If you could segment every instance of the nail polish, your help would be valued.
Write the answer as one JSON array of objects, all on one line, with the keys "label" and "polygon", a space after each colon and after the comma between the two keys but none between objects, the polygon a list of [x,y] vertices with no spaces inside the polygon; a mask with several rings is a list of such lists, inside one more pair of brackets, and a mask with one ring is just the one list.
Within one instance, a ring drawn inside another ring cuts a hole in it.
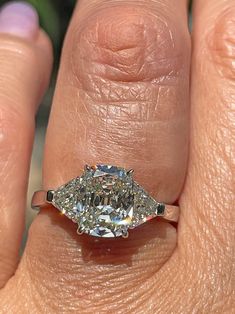
[{"label": "nail polish", "polygon": [[33,39],[37,37],[39,28],[39,20],[38,15],[35,9],[29,4],[25,2],[17,2],[13,1],[6,4],[0,9],[0,33],[11,34],[20,37],[29,39]]}]

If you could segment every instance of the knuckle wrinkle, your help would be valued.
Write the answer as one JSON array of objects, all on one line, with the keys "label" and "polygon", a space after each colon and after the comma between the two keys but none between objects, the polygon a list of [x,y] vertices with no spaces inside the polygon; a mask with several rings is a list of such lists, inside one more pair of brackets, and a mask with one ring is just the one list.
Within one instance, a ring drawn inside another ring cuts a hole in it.
[{"label": "knuckle wrinkle", "polygon": [[75,34],[72,59],[73,67],[78,73],[79,81],[86,82],[89,80],[89,76],[94,76],[112,81],[121,82],[127,82],[154,81],[159,78],[166,77],[177,76],[184,62],[185,48],[185,34],[176,28],[174,23],[166,18],[143,9],[130,7],[125,10],[120,7],[103,9],[94,16],[83,29]]}]

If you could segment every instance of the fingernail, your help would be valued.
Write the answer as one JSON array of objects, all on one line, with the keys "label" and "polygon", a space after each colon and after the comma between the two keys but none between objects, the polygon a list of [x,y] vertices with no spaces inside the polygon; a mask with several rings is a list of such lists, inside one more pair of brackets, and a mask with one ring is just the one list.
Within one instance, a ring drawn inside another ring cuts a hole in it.
[{"label": "fingernail", "polygon": [[33,39],[37,36],[39,28],[39,20],[38,15],[35,9],[29,4],[25,2],[13,2],[6,3],[0,10],[0,33],[4,33],[11,34],[21,37],[29,39]]}]

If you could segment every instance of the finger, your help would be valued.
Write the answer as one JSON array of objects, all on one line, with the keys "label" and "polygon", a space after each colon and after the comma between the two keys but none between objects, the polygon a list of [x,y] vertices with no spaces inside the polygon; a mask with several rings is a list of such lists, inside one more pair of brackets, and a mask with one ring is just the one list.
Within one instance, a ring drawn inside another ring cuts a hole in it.
[{"label": "finger", "polygon": [[24,228],[24,219],[25,202],[30,161],[34,129],[34,118],[38,104],[43,94],[48,83],[52,59],[51,54],[51,46],[49,41],[45,34],[39,30],[37,14],[31,6],[21,3],[10,3],[2,8],[0,12],[0,127],[0,162],[1,166],[0,177],[1,182],[0,199],[0,287],[4,285],[10,276],[14,273],[19,257],[19,249],[22,237],[22,233]]},{"label": "finger", "polygon": [[[116,6],[115,10],[117,14],[114,24],[110,19],[112,8],[102,1],[91,6],[81,1],[75,14],[65,46],[64,61],[61,66],[60,74],[48,132],[44,178],[46,186],[58,186],[78,173],[83,169],[84,163],[93,164],[99,161],[105,163],[114,163],[136,169],[136,177],[146,188],[150,192],[160,199],[171,203],[176,200],[182,187],[186,168],[187,152],[188,99],[189,45],[181,48],[181,41],[187,37],[186,14],[182,4],[178,10],[178,19],[171,16],[171,11],[166,14],[167,22],[161,21],[156,14],[151,15],[151,6],[145,4],[144,8],[135,9],[131,6],[127,6],[127,13],[123,16],[125,5]],[[66,150],[61,154],[61,143],[66,143],[69,137],[69,143],[63,145]],[[147,37],[144,38],[144,22],[148,30]],[[90,14],[94,14],[94,21],[87,22]],[[69,98],[64,95],[65,87],[68,91]],[[160,38],[154,34],[156,26]],[[177,24],[177,32],[171,24]],[[98,33],[92,33],[97,25]],[[64,133],[64,126],[70,124]],[[87,29],[82,35],[82,27]],[[145,22],[145,14],[149,15]],[[63,167],[66,161],[68,167]],[[99,13],[95,13],[99,6]],[[72,83],[67,86],[71,79]],[[157,11],[156,5],[152,3]],[[147,59],[146,53],[150,55]],[[184,19],[180,21],[183,15]]]},{"label": "finger", "polygon": [[[191,149],[188,176],[185,190],[181,199],[181,219],[179,229],[179,248],[182,254],[187,256],[188,263],[192,265],[192,258],[196,262],[198,269],[197,274],[194,278],[195,282],[205,285],[207,292],[216,287],[215,293],[211,293],[208,299],[208,293],[198,296],[202,304],[213,302],[214,305],[219,295],[218,305],[222,299],[228,302],[232,286],[232,270],[234,255],[234,224],[235,218],[234,203],[234,163],[235,131],[234,127],[235,115],[234,110],[235,88],[235,62],[235,10],[234,1],[206,0],[196,0],[194,10],[194,43],[192,75],[192,108]],[[204,308],[204,312],[210,312],[209,308]],[[201,283],[203,278],[206,283]],[[207,276],[204,275],[207,268]],[[221,312],[218,307],[217,312]]]},{"label": "finger", "polygon": [[[177,199],[183,183],[187,157],[188,95],[189,58],[190,52],[187,25],[186,2],[180,1],[172,6],[172,1],[160,2],[143,2],[139,5],[125,1],[121,3],[101,1],[92,2],[80,1],[76,10],[66,39],[56,93],[51,115],[47,136],[44,169],[44,188],[55,188],[81,173],[84,163],[93,164],[98,162],[115,164],[135,169],[137,180],[152,194],[167,202],[173,202]],[[128,240],[98,241],[77,236],[73,224],[58,215],[57,211],[44,211],[37,219],[31,229],[24,261],[37,282],[45,282],[44,278],[51,279],[46,284],[51,293],[50,284],[58,284],[62,278],[68,290],[68,300],[72,298],[82,306],[87,303],[100,309],[118,291],[125,299],[127,291],[133,290],[136,285],[150,277],[163,265],[172,253],[176,242],[176,231],[170,224],[153,222],[133,232]],[[97,279],[105,290],[101,301],[98,296]],[[126,283],[125,278],[129,278],[127,290],[123,288]],[[38,256],[43,249],[45,256]],[[35,274],[35,264],[37,260],[37,270]],[[54,269],[52,278],[49,273]]]}]

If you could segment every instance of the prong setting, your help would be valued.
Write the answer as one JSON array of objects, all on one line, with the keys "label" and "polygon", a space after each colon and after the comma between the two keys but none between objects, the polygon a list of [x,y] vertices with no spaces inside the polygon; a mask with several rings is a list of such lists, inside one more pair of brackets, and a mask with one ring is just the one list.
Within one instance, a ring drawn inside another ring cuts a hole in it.
[{"label": "prong setting", "polygon": [[80,228],[82,227],[78,226],[77,233],[79,235],[83,235],[84,233],[84,231]]},{"label": "prong setting", "polygon": [[129,233],[126,229],[126,231],[123,231],[122,236],[125,240],[126,239],[129,237]]},{"label": "prong setting", "polygon": [[86,164],[84,167],[85,172],[86,171],[90,171],[91,169],[91,167],[90,166]]},{"label": "prong setting", "polygon": [[127,175],[132,175],[134,173],[134,169],[131,169],[127,171]]}]

